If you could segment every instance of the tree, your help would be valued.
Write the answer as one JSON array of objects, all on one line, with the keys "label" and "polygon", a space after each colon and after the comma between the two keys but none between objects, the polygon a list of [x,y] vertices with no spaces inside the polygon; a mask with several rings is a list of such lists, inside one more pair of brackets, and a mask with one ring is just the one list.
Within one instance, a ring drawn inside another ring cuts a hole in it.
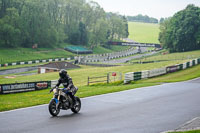
[{"label": "tree", "polygon": [[87,2],[84,0],[0,0],[0,46],[7,47],[26,47],[30,48],[33,45],[37,43],[39,47],[50,47],[57,46],[64,42],[69,42],[73,44],[82,45],[91,45],[96,46],[110,39],[119,38],[123,37],[128,36],[128,22],[120,15],[116,14],[112,14],[108,17],[106,12],[100,6],[97,2],[92,2],[94,1]]},{"label": "tree", "polygon": [[80,44],[83,45],[87,45],[88,41],[88,37],[86,27],[84,23],[80,22],[79,25],[80,39],[79,37],[80,41]]},{"label": "tree", "polygon": [[128,27],[128,22],[126,17],[124,15],[123,17],[123,21],[125,25],[125,32],[124,37],[128,38],[129,34]]},{"label": "tree", "polygon": [[170,51],[173,52],[189,51],[192,50],[200,49],[199,37],[200,29],[200,8],[193,5],[189,5],[183,10],[178,12],[170,19],[166,20],[162,23],[160,27],[161,31],[159,37],[160,42],[165,46],[163,47],[169,48]]},{"label": "tree", "polygon": [[162,23],[166,20],[164,18],[160,18],[159,24],[160,23]]},{"label": "tree", "polygon": [[150,17],[146,15],[143,16],[142,14],[138,14],[137,16],[127,16],[127,20],[130,21],[139,22],[152,23],[158,23],[158,20],[156,18]]}]

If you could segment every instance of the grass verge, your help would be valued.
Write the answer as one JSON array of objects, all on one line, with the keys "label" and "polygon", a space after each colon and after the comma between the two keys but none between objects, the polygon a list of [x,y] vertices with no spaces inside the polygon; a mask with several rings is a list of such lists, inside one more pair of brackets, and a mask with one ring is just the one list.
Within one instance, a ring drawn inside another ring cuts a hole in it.
[{"label": "grass verge", "polygon": [[[92,67],[86,66],[88,67],[82,66],[81,67],[81,68],[76,69],[68,70],[69,75],[72,77],[75,84],[75,85],[79,86],[83,86],[87,84],[88,75],[90,77],[96,77],[103,76],[107,75],[108,72],[121,72],[122,74],[123,75],[128,72],[135,72],[143,70],[149,70],[157,68],[159,68],[167,66],[181,63],[186,62],[181,60],[182,61],[170,61],[154,63],[144,64],[137,64],[120,66],[110,67]],[[0,84],[16,83],[27,82],[41,81],[48,80],[53,80],[58,79],[58,74],[57,72],[53,72],[53,73],[40,74],[24,76],[17,76],[16,78],[10,79],[5,78],[6,75],[0,75]]]},{"label": "grass verge", "polygon": [[184,52],[180,52],[165,54],[165,55],[161,53],[154,55],[155,56],[143,57],[143,58],[139,60],[137,59],[131,61],[143,61],[141,62],[146,61],[161,61],[176,60],[189,60],[193,59],[198,58],[200,57],[200,50],[196,50],[194,51]]},{"label": "grass verge", "polygon": [[139,81],[136,82],[138,83],[158,83],[175,82],[184,81],[192,79],[199,77],[200,77],[200,65],[195,65],[197,66],[194,66],[190,68],[176,72],[172,73],[157,77],[143,80]]},{"label": "grass verge", "polygon": [[[50,100],[52,98],[52,94],[48,94],[49,90],[50,89],[46,89],[44,90],[29,92],[27,92],[12,94],[1,95],[0,98],[0,112],[3,111],[5,111],[15,109],[26,107],[34,106],[36,105],[47,104]],[[111,84],[101,84],[89,86],[83,86],[79,87],[79,90],[76,95],[82,98],[92,96],[98,95],[115,92],[132,89],[142,87],[143,87],[155,85],[158,85],[154,83],[139,84],[135,84],[123,85],[123,83],[122,81]]]},{"label": "grass verge", "polygon": [[[67,51],[62,48],[40,48],[36,49],[28,48],[1,48],[0,51],[0,64],[9,63],[11,63],[23,61],[28,61],[46,59],[57,58],[61,58],[66,57],[64,58],[75,56],[77,55],[72,53],[68,51]],[[129,48],[129,46],[112,46],[109,48],[105,48],[101,46],[97,46],[93,51],[94,54],[110,53],[122,50],[125,50]]]},{"label": "grass verge", "polygon": [[[79,86],[79,90],[77,94],[77,96],[82,97],[80,98],[98,95],[115,92],[126,90],[143,87],[155,85],[157,85],[164,82],[174,82],[187,80],[192,79],[198,77],[200,77],[200,65],[199,65],[180,71],[162,76],[149,79],[133,82],[131,84],[123,85],[123,81],[107,84],[97,84],[89,86]],[[44,90],[36,91],[12,94],[2,95],[0,97],[0,111],[5,111],[20,108],[33,106],[37,105],[46,104],[48,103],[52,96],[52,94],[48,94],[49,90],[50,89],[46,89]]]},{"label": "grass verge", "polygon": [[174,132],[168,132],[171,133],[200,133],[200,130],[193,130],[191,131],[186,131]]}]

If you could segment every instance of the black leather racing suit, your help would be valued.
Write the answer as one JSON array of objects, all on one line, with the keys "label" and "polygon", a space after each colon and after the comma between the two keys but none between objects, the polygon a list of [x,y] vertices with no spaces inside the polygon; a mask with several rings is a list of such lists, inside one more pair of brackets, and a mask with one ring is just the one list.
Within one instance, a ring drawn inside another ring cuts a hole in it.
[{"label": "black leather racing suit", "polygon": [[70,78],[69,75],[67,75],[63,78],[61,78],[59,79],[57,84],[55,85],[58,87],[61,85],[59,84],[63,84],[64,88],[65,88],[65,92],[67,92],[72,100],[73,100],[73,104],[75,104],[75,98],[73,93],[74,89],[76,89],[74,85],[73,84],[71,76]]}]

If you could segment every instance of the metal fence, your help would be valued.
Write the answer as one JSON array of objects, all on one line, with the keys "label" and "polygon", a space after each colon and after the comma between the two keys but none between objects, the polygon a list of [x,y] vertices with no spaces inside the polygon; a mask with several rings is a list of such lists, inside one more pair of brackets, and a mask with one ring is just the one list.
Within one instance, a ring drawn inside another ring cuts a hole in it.
[{"label": "metal fence", "polygon": [[100,83],[104,82],[109,83],[109,74],[106,75],[106,76],[92,77],[88,77],[88,84],[87,82],[88,87],[91,83],[98,83],[102,82]]}]

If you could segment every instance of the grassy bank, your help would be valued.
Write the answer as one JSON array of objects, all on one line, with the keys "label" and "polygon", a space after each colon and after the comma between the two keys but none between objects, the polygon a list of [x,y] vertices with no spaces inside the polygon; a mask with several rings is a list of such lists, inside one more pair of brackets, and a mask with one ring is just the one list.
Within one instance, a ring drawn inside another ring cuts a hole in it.
[{"label": "grassy bank", "polygon": [[[9,110],[26,107],[44,104],[47,104],[50,100],[51,99],[53,94],[49,94],[49,89],[47,89],[43,90],[30,92],[19,93],[13,94],[1,95],[0,98],[0,111],[4,111]],[[109,85],[105,84],[93,86],[85,86],[79,87],[79,91],[77,92],[77,96],[82,97],[80,98],[86,97],[103,94],[114,92],[131,89],[148,86],[157,85],[155,84],[150,83],[144,84],[137,84],[123,85],[122,82],[117,82],[119,83]]]},{"label": "grassy bank", "polygon": [[200,58],[200,50],[195,50],[197,51],[183,52],[172,53],[162,54],[158,54],[154,56],[146,57],[143,58],[139,60],[138,59],[134,60],[132,60],[133,62],[138,61],[158,61],[173,60],[188,60],[198,58]]},{"label": "grassy bank", "polygon": [[[200,77],[200,65],[198,65],[188,69],[173,73],[158,77],[134,82],[131,83],[133,84],[123,85],[123,81],[115,82],[117,83],[105,84],[100,84],[88,86],[84,85],[84,83],[78,84],[77,79],[78,78],[74,76],[71,76],[75,78],[76,83],[74,84],[79,86],[79,90],[77,94],[77,96],[82,97],[80,98],[98,95],[115,92],[132,89],[142,87],[148,86],[157,85],[164,82],[174,82],[188,80],[193,78]],[[49,89],[45,89],[45,90],[36,91],[32,92],[28,92],[13,94],[1,95],[0,98],[0,111],[3,111],[26,107],[48,103],[52,96],[52,95],[48,94]],[[54,76],[57,75],[57,73],[54,73]],[[73,73],[69,74],[73,75]],[[81,78],[78,79],[79,80],[81,80]],[[43,80],[45,79],[44,77]]]},{"label": "grassy bank", "polygon": [[31,60],[46,59],[55,58],[68,57],[73,56],[73,54],[69,52],[64,50],[65,49],[59,49],[41,48],[37,49],[25,48],[1,48],[0,51],[0,64],[6,63],[10,63],[20,61],[27,61]]},{"label": "grassy bank", "polygon": [[[186,61],[182,60],[178,60],[176,61],[170,61],[154,63],[144,64],[137,64],[111,67],[98,67],[82,66],[78,69],[68,70],[69,75],[73,78],[74,83],[78,86],[82,86],[87,84],[87,82],[88,76],[93,77],[100,76],[104,76],[109,72],[121,72],[122,74],[123,75],[128,72],[133,72],[145,70],[150,70],[155,68],[159,68],[167,66],[182,63]],[[53,72],[53,73],[40,74],[24,76],[16,76],[16,77],[12,79],[7,79],[5,76],[7,75],[0,75],[0,82],[1,84],[14,83],[19,82],[17,83],[24,82],[40,81],[49,80],[53,80],[58,79],[58,74],[57,72]]]},{"label": "grassy bank", "polygon": [[197,66],[194,66],[190,68],[176,72],[172,73],[157,77],[143,80],[137,82],[140,83],[163,83],[176,82],[188,80],[193,79],[199,77],[200,77],[200,65],[195,65]]},{"label": "grassy bank", "polygon": [[192,131],[186,131],[174,132],[168,132],[171,133],[200,133],[200,130],[194,130]]},{"label": "grassy bank", "polygon": [[142,23],[138,22],[130,22],[128,23],[129,29],[129,38],[135,41],[145,43],[159,43],[158,38],[159,32],[160,32],[159,28],[159,24]]},{"label": "grassy bank", "polygon": [[[40,48],[36,49],[28,48],[1,48],[0,51],[0,64],[16,62],[21,61],[42,60],[41,59],[61,58],[66,57],[64,58],[75,56],[78,54],[74,54],[65,50],[61,48],[57,49],[53,48]],[[105,48],[101,46],[99,46],[94,49],[93,54],[109,53],[118,51],[127,49],[130,47],[126,46],[112,46],[109,48]]]}]

